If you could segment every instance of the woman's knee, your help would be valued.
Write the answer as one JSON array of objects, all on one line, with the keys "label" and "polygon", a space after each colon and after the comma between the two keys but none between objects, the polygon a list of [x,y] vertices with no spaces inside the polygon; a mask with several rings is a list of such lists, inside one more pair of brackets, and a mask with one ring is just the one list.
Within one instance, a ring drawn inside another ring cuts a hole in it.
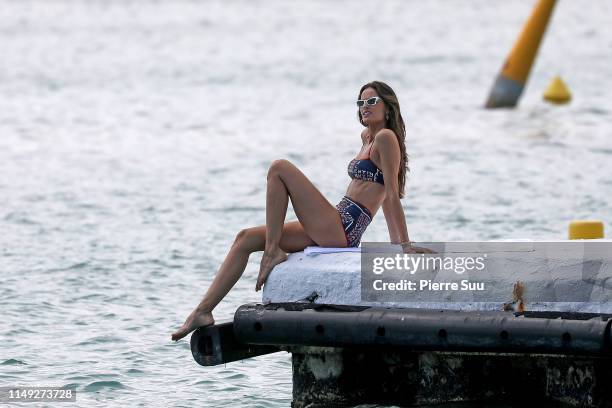
[{"label": "woman's knee", "polygon": [[285,159],[277,159],[272,162],[269,168],[268,173],[268,179],[273,176],[280,175],[287,167],[291,165],[291,164],[292,163]]},{"label": "woman's knee", "polygon": [[261,238],[261,233],[255,228],[247,228],[241,230],[237,233],[233,244],[244,250],[252,252],[257,251],[261,242],[265,247],[265,235]]},{"label": "woman's knee", "polygon": [[238,243],[244,241],[248,234],[248,233],[247,229],[241,229],[236,235],[234,242]]}]

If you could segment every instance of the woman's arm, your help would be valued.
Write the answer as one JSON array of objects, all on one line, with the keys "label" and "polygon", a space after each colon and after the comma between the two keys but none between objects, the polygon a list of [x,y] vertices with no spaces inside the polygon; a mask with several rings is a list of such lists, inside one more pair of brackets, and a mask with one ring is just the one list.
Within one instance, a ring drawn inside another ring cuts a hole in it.
[{"label": "woman's arm", "polygon": [[389,238],[391,243],[398,244],[402,242],[400,236],[396,223],[394,223],[391,214],[391,210],[388,204],[389,200],[385,198],[382,205],[383,212],[387,225],[389,233]]},{"label": "woman's arm", "polygon": [[381,169],[383,172],[383,176],[385,188],[385,198],[382,205],[388,228],[390,239],[392,243],[401,244],[405,253],[430,253],[434,252],[426,248],[411,246],[408,234],[404,212],[399,196],[398,174],[400,163],[400,151],[398,142],[394,132],[388,129],[382,129],[376,136],[376,141],[381,160]]},{"label": "woman's arm", "polygon": [[400,161],[400,148],[395,134],[390,129],[382,129],[376,136],[377,149],[380,155],[381,167],[383,174],[385,190],[385,198],[382,205],[383,210],[389,231],[390,239],[392,243],[396,243],[409,242],[409,238],[404,214],[399,195],[398,176]]}]

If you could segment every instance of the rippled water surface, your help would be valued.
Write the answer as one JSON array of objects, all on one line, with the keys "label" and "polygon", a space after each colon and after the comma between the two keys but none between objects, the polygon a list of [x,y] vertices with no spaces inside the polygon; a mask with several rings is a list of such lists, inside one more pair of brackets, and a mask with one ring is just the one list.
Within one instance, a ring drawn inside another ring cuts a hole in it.
[{"label": "rippled water surface", "polygon": [[[568,222],[575,218],[603,219],[609,232],[612,218],[612,139],[610,2],[604,1],[560,1],[519,109],[490,111],[481,109],[491,84],[534,2],[530,1],[249,1],[0,1],[0,381],[0,385],[75,385],[80,405],[285,407],[291,403],[291,355],[280,353],[206,369],[193,362],[187,340],[175,344],[168,339],[206,289],[239,228],[265,223],[265,175],[272,159],[287,158],[299,166],[333,204],[341,198],[349,181],[345,166],[361,147],[354,103],[360,85],[375,78],[386,81],[397,91],[407,125],[411,172],[403,203],[412,240],[481,240],[507,238],[564,239]],[[260,255],[253,255],[242,279],[215,312],[217,321],[230,318],[239,305],[261,299],[254,289]],[[563,76],[575,96],[570,106],[549,106],[541,100],[542,91],[557,73]],[[378,241],[389,239],[382,215],[367,230],[363,240]]]}]

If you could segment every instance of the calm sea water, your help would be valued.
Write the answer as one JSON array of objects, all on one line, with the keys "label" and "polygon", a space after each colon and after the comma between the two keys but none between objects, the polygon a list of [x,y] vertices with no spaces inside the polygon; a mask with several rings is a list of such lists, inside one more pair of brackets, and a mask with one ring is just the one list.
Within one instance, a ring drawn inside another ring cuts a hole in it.
[{"label": "calm sea water", "polygon": [[[497,73],[534,1],[257,1],[0,1],[0,385],[75,385],[80,405],[286,407],[291,401],[291,356],[285,352],[212,368],[199,367],[191,357],[188,340],[172,344],[170,337],[207,288],[239,228],[265,223],[265,176],[271,160],[285,157],[297,164],[334,205],[342,196],[349,181],[345,166],[361,147],[354,103],[360,85],[375,78],[388,82],[399,96],[408,130],[407,141],[412,170],[403,203],[412,240],[482,240],[507,238],[564,239],[570,219],[596,217],[612,227],[612,118],[610,67],[612,63],[612,5],[607,1],[560,1],[519,109],[488,111],[481,108]],[[230,318],[239,305],[261,299],[254,289],[260,255],[253,255],[242,279],[215,312],[217,321]],[[542,90],[559,73],[575,95],[570,106],[548,106],[541,99]],[[378,241],[389,239],[382,215],[367,230],[363,240]]]}]

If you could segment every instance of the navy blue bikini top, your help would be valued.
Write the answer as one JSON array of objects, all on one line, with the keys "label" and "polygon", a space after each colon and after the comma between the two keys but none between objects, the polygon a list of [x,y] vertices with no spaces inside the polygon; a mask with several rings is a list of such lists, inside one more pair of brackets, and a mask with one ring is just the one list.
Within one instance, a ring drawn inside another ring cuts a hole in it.
[{"label": "navy blue bikini top", "polygon": [[375,165],[373,161],[369,159],[372,146],[370,146],[367,159],[354,159],[349,163],[348,168],[348,173],[351,179],[360,179],[358,180],[377,182],[384,185],[383,172]]}]

